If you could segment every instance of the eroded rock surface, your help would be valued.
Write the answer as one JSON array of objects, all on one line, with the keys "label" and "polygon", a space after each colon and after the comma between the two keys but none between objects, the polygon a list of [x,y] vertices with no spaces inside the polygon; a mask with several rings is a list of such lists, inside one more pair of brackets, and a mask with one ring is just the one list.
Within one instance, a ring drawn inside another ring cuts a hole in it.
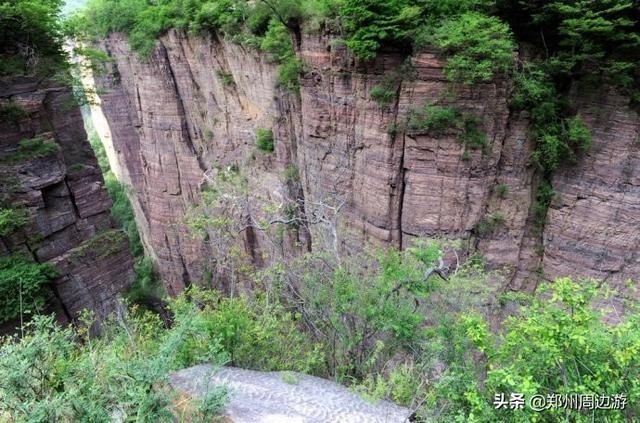
[{"label": "eroded rock surface", "polygon": [[[38,262],[49,262],[55,265],[60,276],[52,284],[52,306],[62,321],[75,318],[85,308],[94,311],[99,320],[114,311],[118,294],[133,281],[133,261],[125,234],[115,229],[110,213],[111,201],[104,187],[104,182],[95,157],[88,142],[79,108],[75,105],[70,89],[54,81],[25,77],[0,79],[0,107],[15,107],[15,115],[0,122],[0,202],[3,207],[24,207],[29,211],[30,223],[11,234],[0,236],[0,255],[23,254]],[[59,146],[59,151],[48,154],[27,154],[16,159],[20,141],[37,137]]]},{"label": "eroded rock surface", "polygon": [[[441,237],[463,240],[463,252],[480,252],[490,266],[509,268],[512,288],[533,289],[540,273],[550,278],[567,275],[604,277],[615,283],[640,276],[637,253],[640,230],[638,219],[637,167],[639,118],[628,106],[628,100],[602,87],[598,93],[576,88],[571,100],[594,134],[593,149],[589,154],[559,170],[553,183],[559,193],[543,233],[536,230],[533,219],[534,198],[539,179],[531,159],[534,146],[528,135],[527,113],[514,112],[509,106],[513,85],[507,77],[471,87],[452,86],[443,75],[444,61],[435,50],[420,53],[403,66],[401,57],[387,51],[365,67],[356,64],[348,49],[328,35],[302,33],[296,51],[304,66],[299,97],[276,87],[277,68],[266,56],[216,37],[203,38],[172,31],[159,39],[157,48],[148,62],[139,61],[122,35],[114,34],[101,45],[116,60],[109,73],[96,81],[107,93],[102,96],[102,109],[111,128],[117,163],[140,204],[137,213],[148,245],[171,292],[180,291],[187,283],[199,283],[215,266],[219,254],[205,241],[192,237],[183,223],[186,213],[200,202],[203,174],[217,167],[238,165],[249,178],[248,198],[279,202],[292,198],[305,201],[307,216],[321,216],[324,223],[310,226],[310,234],[296,232],[277,248],[259,232],[244,231],[236,239],[251,264],[260,267],[276,254],[289,256],[320,247],[344,254],[368,244],[407,247],[416,236]],[[427,104],[450,105],[479,119],[480,129],[487,135],[484,148],[468,148],[459,141],[459,130],[453,129],[434,134],[423,130],[403,131],[411,112]],[[405,78],[391,87],[397,91],[395,103],[382,107],[371,98],[370,92],[395,73],[401,72]],[[277,147],[274,154],[255,153],[255,135],[257,128],[273,128]],[[292,192],[285,173],[292,166],[299,170],[300,192]],[[487,233],[478,229],[484,220],[500,215],[502,223]],[[254,201],[253,212],[260,214],[260,201]],[[507,186],[506,194],[498,193],[497,186]],[[331,207],[340,211],[333,217]]]},{"label": "eroded rock surface", "polygon": [[411,411],[386,401],[371,403],[366,401],[343,386],[321,378],[289,372],[284,377],[282,372],[261,372],[227,367],[217,370],[207,365],[201,365],[179,371],[171,375],[171,383],[173,387],[193,398],[202,398],[211,389],[217,386],[228,386],[231,395],[225,414],[233,423],[400,423],[408,421]]}]

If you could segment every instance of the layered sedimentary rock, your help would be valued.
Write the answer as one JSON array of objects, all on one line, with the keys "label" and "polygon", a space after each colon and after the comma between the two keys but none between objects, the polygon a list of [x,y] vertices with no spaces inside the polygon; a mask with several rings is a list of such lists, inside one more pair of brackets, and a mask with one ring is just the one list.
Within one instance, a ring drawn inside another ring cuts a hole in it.
[{"label": "layered sedimentary rock", "polygon": [[[435,51],[426,51],[406,60],[394,52],[384,52],[366,66],[357,63],[347,49],[331,36],[304,33],[297,39],[296,52],[304,65],[299,96],[276,87],[276,65],[263,55],[216,37],[201,38],[171,31],[158,41],[158,46],[147,62],[139,59],[121,35],[113,34],[101,46],[116,60],[107,74],[97,79],[98,87],[107,90],[101,98],[120,166],[140,205],[140,219],[162,276],[174,293],[190,283],[197,283],[219,258],[206,241],[192,237],[183,222],[190,209],[200,203],[204,175],[219,166],[237,165],[249,176],[248,197],[276,202],[293,196],[304,202],[310,234],[299,234],[280,251],[284,256],[322,247],[342,255],[368,244],[406,247],[418,236],[462,239],[463,251],[482,253],[489,265],[507,267],[514,288],[532,289],[541,270],[550,278],[565,274],[606,277],[618,280],[639,275],[636,253],[639,233],[636,167],[639,118],[621,95],[576,91],[571,98],[593,133],[593,151],[559,171],[553,182],[558,192],[543,233],[535,228],[532,211],[538,180],[531,158],[534,146],[527,133],[528,115],[509,109],[513,83],[507,76],[471,87],[453,85],[443,76],[444,59]],[[479,121],[479,129],[487,135],[485,145],[473,148],[461,142],[459,127],[437,132],[406,127],[410,114],[427,104],[451,106]],[[271,242],[259,232],[238,234],[249,261],[259,266],[273,254]],[[272,128],[277,145],[274,154],[255,153],[256,129]],[[394,102],[382,106],[372,99],[371,91],[376,85],[395,90]],[[285,174],[292,165],[299,171],[301,192],[293,192]]]},{"label": "layered sedimentary rock", "polygon": [[[84,309],[92,310],[99,320],[115,310],[118,294],[133,281],[133,264],[126,235],[115,229],[110,213],[111,202],[105,189],[100,169],[87,139],[80,110],[75,104],[70,89],[54,81],[28,77],[16,77],[0,80],[0,105],[5,111],[5,118],[0,123],[0,197],[3,207],[19,207],[28,210],[30,222],[13,233],[0,237],[0,255],[23,254],[37,262],[49,262],[55,265],[59,276],[52,284],[53,309],[57,310],[61,320],[73,319]],[[35,138],[58,148],[39,151],[21,150],[20,143]]]},{"label": "layered sedimentary rock", "polygon": [[590,151],[573,165],[564,167],[554,176],[553,185],[558,194],[550,208],[544,235],[544,271],[550,277],[577,274],[607,281],[616,286],[621,286],[628,280],[639,280],[640,271],[640,116],[629,105],[629,99],[606,87],[596,88],[579,84],[572,93],[572,103],[591,130],[593,139]]}]

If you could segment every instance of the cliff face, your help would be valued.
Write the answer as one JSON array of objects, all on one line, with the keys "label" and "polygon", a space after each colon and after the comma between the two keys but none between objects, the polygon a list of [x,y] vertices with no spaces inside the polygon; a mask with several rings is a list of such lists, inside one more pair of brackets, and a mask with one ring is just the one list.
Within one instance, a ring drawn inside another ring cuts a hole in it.
[{"label": "cliff face", "polygon": [[[99,320],[114,311],[117,294],[133,281],[133,263],[125,235],[115,229],[110,214],[110,201],[95,157],[88,142],[79,108],[74,105],[70,89],[54,81],[25,77],[0,80],[0,104],[16,107],[19,113],[0,122],[0,196],[6,204],[25,206],[29,211],[32,221],[14,233],[0,238],[0,256],[21,252],[39,262],[50,262],[57,268],[59,276],[52,284],[53,305],[62,321],[75,318],[81,310],[87,308],[94,311]],[[16,156],[21,140],[36,137],[58,144],[59,150],[46,153]]]},{"label": "cliff face", "polygon": [[[211,243],[192,237],[183,224],[185,216],[200,200],[204,173],[217,166],[238,165],[249,176],[248,198],[275,201],[290,198],[303,199],[308,220],[318,222],[309,226],[310,234],[300,231],[277,250],[260,232],[244,231],[237,239],[253,263],[260,265],[273,254],[294,254],[320,246],[344,253],[368,244],[406,246],[417,236],[463,239],[463,251],[483,253],[489,265],[509,268],[513,288],[530,289],[540,269],[550,278],[567,274],[602,277],[617,282],[640,275],[636,253],[640,234],[638,202],[638,115],[627,107],[625,99],[612,92],[590,92],[576,88],[572,101],[593,132],[593,150],[577,163],[558,172],[553,183],[558,193],[543,232],[535,230],[532,212],[537,182],[530,158],[534,145],[527,135],[527,116],[510,111],[511,80],[501,79],[472,87],[452,86],[443,75],[444,60],[429,51],[412,58],[408,69],[395,54],[382,54],[366,68],[356,67],[347,50],[327,36],[303,34],[296,52],[305,65],[299,97],[275,88],[276,67],[263,56],[223,40],[191,37],[172,31],[161,38],[150,60],[140,61],[121,35],[113,35],[101,45],[115,60],[110,72],[96,81],[103,90],[102,109],[110,126],[117,164],[140,205],[138,219],[164,280],[174,293],[191,281],[198,282],[219,258]],[[411,112],[427,104],[452,104],[465,114],[477,116],[487,139],[484,148],[469,148],[458,140],[460,130],[450,129],[434,134],[424,130],[402,130]],[[401,74],[391,86],[397,93],[395,103],[383,108],[370,97],[373,86],[389,84],[389,75]],[[255,154],[255,133],[258,128],[273,128],[277,146],[273,155]],[[294,190],[284,174],[292,165],[299,169],[301,190]],[[488,231],[481,226],[497,215],[501,219]],[[223,75],[234,82],[225,85]]]}]

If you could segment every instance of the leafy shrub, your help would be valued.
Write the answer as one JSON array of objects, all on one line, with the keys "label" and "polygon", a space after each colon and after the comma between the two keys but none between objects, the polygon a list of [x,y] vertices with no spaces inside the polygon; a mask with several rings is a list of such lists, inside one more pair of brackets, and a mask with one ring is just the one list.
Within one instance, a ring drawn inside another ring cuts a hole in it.
[{"label": "leafy shrub", "polygon": [[376,374],[368,374],[363,381],[354,386],[355,391],[366,399],[373,401],[377,401],[385,399],[391,400],[398,404],[407,406],[411,406],[415,399],[425,394],[424,390],[425,388],[423,381],[424,374],[413,364],[402,363],[390,370],[388,375]]},{"label": "leafy shrub", "polygon": [[480,148],[486,146],[486,134],[482,129],[482,121],[479,116],[469,113],[463,113],[462,125],[462,129],[457,139],[466,146],[473,148]]},{"label": "leafy shrub", "polygon": [[495,192],[499,198],[503,199],[507,198],[508,194],[509,194],[510,188],[508,185],[504,184],[497,184],[495,188]]},{"label": "leafy shrub", "polygon": [[371,98],[378,103],[381,107],[385,108],[389,106],[393,102],[396,97],[396,90],[392,87],[381,85],[376,85],[371,89],[370,94]]},{"label": "leafy shrub", "polygon": [[0,163],[4,163],[13,164],[35,159],[42,158],[58,153],[60,150],[60,146],[52,141],[46,140],[41,137],[30,138],[19,141],[18,149],[14,152],[9,154],[4,157],[0,158]]},{"label": "leafy shrub", "polygon": [[60,22],[60,15],[63,2],[59,0],[32,1],[28,0],[16,0],[11,2],[5,2],[0,5],[0,38],[3,42],[0,46],[0,64],[0,75],[7,75],[39,72],[44,71],[48,75],[66,67],[62,50],[62,34]]},{"label": "leafy shrub", "polygon": [[235,86],[235,81],[233,75],[230,73],[222,71],[218,71],[217,74],[218,77],[224,85],[228,87],[232,87]]},{"label": "leafy shrub", "polygon": [[265,275],[265,284],[274,288],[287,304],[297,305],[297,310],[304,318],[301,322],[309,322],[308,330],[324,345],[325,359],[329,365],[328,372],[341,381],[364,378],[366,374],[377,369],[393,355],[404,348],[408,350],[420,339],[419,332],[425,316],[416,308],[416,304],[432,290],[434,282],[429,271],[441,254],[438,243],[418,243],[403,253],[391,250],[379,254],[376,259],[365,255],[351,258],[336,266],[328,254],[307,255],[287,267],[299,281],[293,286],[286,282],[290,276],[283,267],[276,267]]},{"label": "leafy shrub", "polygon": [[8,236],[29,223],[31,220],[29,212],[26,208],[0,208],[0,236]]},{"label": "leafy shrub", "polygon": [[14,123],[27,116],[27,112],[19,105],[13,102],[2,104],[0,106],[0,121],[7,122],[14,122]]},{"label": "leafy shrub", "polygon": [[547,211],[556,194],[549,182],[543,182],[538,188],[536,192],[533,208],[534,218],[534,228],[539,231],[541,231],[545,224],[546,220]]},{"label": "leafy shrub", "polygon": [[[635,352],[640,344],[638,314],[632,313],[620,323],[605,323],[601,311],[593,307],[593,302],[609,296],[604,289],[597,289],[595,284],[582,281],[578,283],[565,278],[543,286],[535,297],[529,299],[518,314],[507,320],[504,333],[492,334],[483,318],[466,315],[457,329],[459,334],[470,341],[462,350],[466,351],[447,372],[436,390],[435,401],[431,406],[440,410],[439,421],[500,421],[507,422],[534,421],[542,415],[527,406],[532,396],[538,394],[545,396],[549,393],[611,395],[626,393],[628,401],[625,410],[597,410],[586,413],[582,410],[551,408],[544,411],[545,421],[569,421],[586,422],[595,420],[628,421],[639,414],[640,385],[639,358]],[[496,393],[506,393],[507,399],[511,392],[523,392],[526,404],[523,410],[496,409],[492,402]],[[488,370],[485,383],[479,382],[475,372],[481,367]]]},{"label": "leafy shrub", "polygon": [[503,214],[499,212],[496,212],[490,215],[485,216],[479,221],[475,228],[476,233],[480,236],[486,236],[490,235],[494,233],[500,228],[504,226],[505,222],[505,218]]},{"label": "leafy shrub", "polygon": [[530,125],[532,134],[536,141],[536,150],[533,155],[533,159],[540,167],[547,178],[563,163],[573,160],[581,153],[585,152],[589,149],[591,141],[590,132],[579,116],[567,117],[565,109],[549,76],[536,65],[528,65],[515,75],[516,88],[512,103],[515,108],[530,110]]},{"label": "leafy shrub", "polygon": [[21,313],[34,313],[40,311],[45,305],[45,301],[47,297],[46,284],[57,276],[55,269],[49,264],[34,263],[19,255],[13,255],[0,258],[0,323],[19,317]]},{"label": "leafy shrub", "polygon": [[482,147],[486,145],[486,135],[482,129],[482,122],[481,118],[471,113],[466,112],[462,112],[457,108],[453,106],[444,106],[425,104],[421,109],[413,110],[409,116],[407,126],[409,130],[417,132],[425,132],[433,136],[441,136],[445,134],[447,130],[453,129],[458,131],[457,139],[467,147],[476,148]]},{"label": "leafy shrub", "polygon": [[214,137],[214,134],[212,130],[207,128],[204,132],[205,139],[208,141],[212,141]]},{"label": "leafy shrub", "polygon": [[415,79],[416,71],[411,61],[407,59],[397,68],[385,75],[381,82],[373,87],[370,92],[371,98],[379,104],[381,108],[386,108],[392,104],[396,98],[402,81]]},{"label": "leafy shrub", "polygon": [[293,53],[293,49],[291,44],[289,31],[283,23],[276,19],[272,19],[269,23],[265,34],[260,46],[261,50],[268,52],[275,63],[284,63]]},{"label": "leafy shrub", "polygon": [[176,352],[176,359],[185,367],[202,361],[213,345],[226,355],[231,365],[260,370],[285,370],[321,373],[323,368],[320,345],[310,339],[308,335],[298,329],[298,321],[300,317],[287,310],[281,305],[260,297],[253,299],[244,297],[222,298],[218,292],[202,290],[192,287],[189,291],[176,299],[171,305],[173,312],[180,316],[184,309],[190,310],[191,303],[196,304],[201,311],[191,318],[191,326],[195,335]]},{"label": "leafy shrub", "polygon": [[426,104],[420,109],[415,110],[409,115],[408,128],[415,131],[425,131],[437,136],[442,134],[448,129],[457,127],[462,118],[462,114],[456,107],[450,106],[442,106]]},{"label": "leafy shrub", "polygon": [[[53,322],[53,317],[37,316],[25,327],[25,336],[21,338],[5,338],[0,345],[0,378],[3,382],[0,386],[0,416],[7,412],[14,421],[110,421],[116,414],[124,419],[142,422],[173,422],[171,401],[173,397],[167,382],[169,372],[181,365],[176,360],[176,351],[194,336],[190,321],[197,311],[192,307],[176,315],[172,328],[166,330],[157,316],[134,309],[123,319],[103,322],[102,337],[88,338],[86,326],[61,328]],[[219,411],[226,397],[221,389],[215,389],[207,396],[199,410],[209,413]],[[222,356],[216,355],[212,353],[203,358],[218,365]]]},{"label": "leafy shrub", "polygon": [[445,50],[449,55],[445,71],[448,77],[454,81],[470,84],[491,80],[496,73],[508,72],[513,65],[513,52],[515,47],[509,27],[497,18],[488,16],[475,12],[467,12],[446,22],[435,30],[434,39],[435,45]]},{"label": "leafy shrub", "polygon": [[299,168],[294,164],[290,164],[285,167],[284,173],[284,177],[287,182],[292,183],[297,183],[300,181],[300,177]]},{"label": "leafy shrub", "polygon": [[383,2],[372,0],[347,0],[340,3],[339,13],[343,20],[343,25],[348,34],[347,45],[360,60],[372,60],[383,45],[400,45],[410,40],[410,34],[420,22],[420,16],[425,10],[407,0],[394,0]]},{"label": "leafy shrub", "polygon": [[523,39],[537,46],[546,53],[548,71],[552,76],[561,78],[586,76],[594,80],[618,84],[628,90],[637,67],[639,39],[637,26],[638,18],[633,3],[623,0],[614,0],[607,2],[575,2],[567,0],[554,0],[549,2],[520,4],[514,2],[505,4],[505,17],[511,21],[514,28],[519,28]]},{"label": "leafy shrub", "polygon": [[299,80],[299,76],[303,69],[302,62],[294,56],[290,56],[287,60],[282,63],[278,68],[278,77],[277,82],[279,86],[293,93],[298,93],[300,87]]},{"label": "leafy shrub", "polygon": [[81,163],[74,163],[67,168],[67,171],[70,173],[77,173],[83,170],[84,169],[84,165]]},{"label": "leafy shrub", "polygon": [[263,128],[258,128],[256,131],[256,145],[259,150],[265,152],[274,152],[274,138],[272,130]]}]

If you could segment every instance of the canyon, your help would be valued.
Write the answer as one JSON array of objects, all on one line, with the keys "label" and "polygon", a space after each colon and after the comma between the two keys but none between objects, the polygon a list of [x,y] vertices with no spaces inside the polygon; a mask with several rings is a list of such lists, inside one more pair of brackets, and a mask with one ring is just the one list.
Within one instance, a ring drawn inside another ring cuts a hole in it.
[{"label": "canyon", "polygon": [[[640,205],[639,142],[640,120],[625,96],[606,86],[574,84],[569,95],[572,105],[593,133],[592,150],[556,171],[552,183],[556,193],[542,229],[534,223],[535,192],[540,181],[531,157],[535,147],[528,134],[528,114],[510,109],[513,81],[506,76],[473,86],[453,85],[443,75],[444,60],[435,49],[410,57],[411,76],[398,82],[395,102],[384,108],[370,98],[371,89],[402,70],[403,56],[386,51],[365,67],[356,62],[347,48],[332,36],[302,31],[296,41],[296,53],[304,65],[299,96],[276,86],[277,67],[264,55],[215,36],[203,38],[172,30],[160,38],[150,58],[139,59],[122,34],[112,34],[98,45],[114,59],[105,73],[95,78],[108,131],[103,138],[109,145],[111,164],[131,190],[142,238],[169,292],[176,293],[192,282],[200,282],[219,258],[209,243],[192,235],[184,223],[185,217],[201,200],[205,177],[211,169],[236,166],[247,176],[252,213],[261,214],[260,202],[300,201],[307,216],[323,216],[275,249],[260,230],[239,233],[236,241],[252,265],[260,267],[276,254],[290,256],[321,247],[344,255],[368,245],[406,247],[417,237],[440,237],[462,240],[462,256],[479,252],[491,268],[506,268],[510,289],[534,290],[539,277],[551,279],[565,275],[602,279],[617,287],[640,274]],[[434,135],[426,131],[397,131],[392,129],[406,121],[412,111],[427,104],[449,104],[480,117],[487,141],[485,148],[469,149],[458,141],[455,129]],[[271,128],[276,142],[274,154],[256,153],[255,134],[259,128]],[[478,225],[495,214],[501,215],[501,227],[486,234],[478,230]],[[284,176],[290,167],[299,171],[299,189]],[[496,186],[507,186],[508,194],[498,192]]]}]

